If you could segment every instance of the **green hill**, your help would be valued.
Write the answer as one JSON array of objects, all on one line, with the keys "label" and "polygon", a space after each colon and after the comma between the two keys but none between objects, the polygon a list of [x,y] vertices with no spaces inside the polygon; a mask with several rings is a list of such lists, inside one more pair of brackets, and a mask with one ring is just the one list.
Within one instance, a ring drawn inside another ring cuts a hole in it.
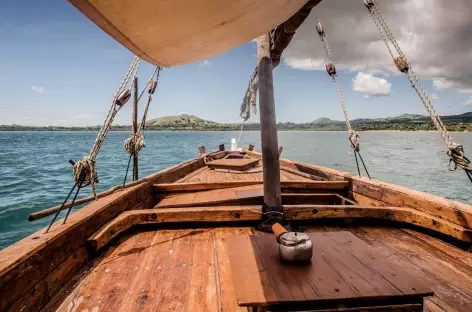
[{"label": "green hill", "polygon": [[184,114],[174,116],[168,116],[156,118],[150,120],[146,122],[146,129],[151,130],[163,130],[161,129],[170,130],[200,130],[213,129],[224,128],[225,126],[215,122],[202,119],[196,116],[192,115]]}]

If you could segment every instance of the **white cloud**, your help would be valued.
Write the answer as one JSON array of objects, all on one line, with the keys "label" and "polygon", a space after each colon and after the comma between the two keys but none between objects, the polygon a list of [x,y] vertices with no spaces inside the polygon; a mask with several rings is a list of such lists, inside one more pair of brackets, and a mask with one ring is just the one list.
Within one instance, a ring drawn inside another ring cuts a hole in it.
[{"label": "white cloud", "polygon": [[432,94],[431,95],[431,99],[434,100],[439,100],[440,98],[440,96],[438,94],[434,93]]},{"label": "white cloud", "polygon": [[372,96],[388,96],[390,92],[391,87],[391,83],[390,83],[385,79],[373,76],[373,75],[362,72],[359,72],[355,78],[353,78],[353,90],[356,91],[361,92],[367,95]]},{"label": "white cloud", "polygon": [[[408,0],[376,0],[389,26],[414,69],[421,79],[434,79],[434,86],[437,90],[450,89],[465,93],[472,93],[472,44],[470,33],[472,29],[472,7],[469,0],[457,0],[453,1],[443,0],[428,1]],[[313,9],[311,14],[297,32],[289,46],[284,53],[284,62],[291,67],[309,70],[324,70],[324,52],[317,34],[313,30],[316,24],[316,16],[320,17],[327,35],[334,61],[338,70],[361,71],[372,75],[401,74],[396,68],[372,19],[361,0],[330,0],[323,1]]]},{"label": "white cloud", "polygon": [[43,93],[44,91],[44,87],[33,85],[32,88],[33,91],[37,93]]},{"label": "white cloud", "polygon": [[469,98],[469,99],[462,104],[464,105],[472,105],[472,96],[470,97]]},{"label": "white cloud", "polygon": [[459,82],[454,81],[443,78],[438,78],[433,80],[433,87],[435,90],[439,90],[452,89],[457,91],[461,93],[472,93],[472,85],[468,86],[463,85]]},{"label": "white cloud", "polygon": [[364,98],[367,99],[371,98],[370,97],[370,95],[366,94],[364,94]]}]

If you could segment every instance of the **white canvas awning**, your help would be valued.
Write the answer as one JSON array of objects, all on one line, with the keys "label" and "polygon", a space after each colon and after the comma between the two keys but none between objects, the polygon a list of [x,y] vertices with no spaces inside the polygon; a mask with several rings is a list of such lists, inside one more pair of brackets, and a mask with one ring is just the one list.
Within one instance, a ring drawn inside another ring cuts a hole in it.
[{"label": "white canvas awning", "polygon": [[157,65],[172,66],[188,63],[208,58],[220,54],[249,41],[272,29],[285,21],[298,11],[308,0],[69,0],[72,4],[102,29],[140,58]]}]

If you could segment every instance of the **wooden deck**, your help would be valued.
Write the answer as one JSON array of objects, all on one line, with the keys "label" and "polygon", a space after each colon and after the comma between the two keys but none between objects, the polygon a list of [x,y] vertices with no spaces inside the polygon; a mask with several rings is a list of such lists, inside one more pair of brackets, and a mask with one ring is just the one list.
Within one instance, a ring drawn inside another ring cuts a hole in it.
[{"label": "wooden deck", "polygon": [[[237,306],[227,247],[227,236],[232,235],[257,233],[251,228],[242,227],[238,228],[213,228],[169,230],[152,230],[122,235],[105,249],[101,256],[75,277],[42,311],[80,312],[87,311],[245,311],[248,309]],[[349,231],[373,248],[377,252],[395,264],[409,270],[431,287],[435,295],[425,300],[425,311],[435,312],[454,311],[470,312],[472,304],[472,254],[415,231],[384,227],[347,227],[313,226],[306,229],[306,232]],[[345,281],[355,287],[360,281]]]},{"label": "wooden deck", "polygon": [[[217,170],[209,169],[208,167],[204,167],[193,174],[190,174],[177,182],[213,182],[236,181],[255,180],[262,181],[262,171],[257,172],[253,173],[244,172],[240,173],[232,172],[226,172]],[[281,170],[281,181],[311,181],[313,180],[302,175],[298,175],[292,172]]]},{"label": "wooden deck", "polygon": [[[71,214],[66,223],[57,221],[47,234],[42,229],[0,252],[0,311],[57,311],[80,312],[120,311],[247,311],[237,306],[226,246],[226,239],[228,235],[257,233],[252,226],[263,223],[262,188],[262,172],[259,166],[242,173],[229,170],[211,170],[205,165],[207,158],[201,157],[155,173],[122,190],[114,188],[101,194],[102,198]],[[350,224],[355,219],[384,220],[393,227],[352,227],[314,226],[306,229],[313,232],[336,231],[350,231],[390,261],[407,269],[430,285],[435,295],[425,301],[425,311],[472,311],[472,254],[447,244],[435,238],[402,228],[412,224],[444,235],[465,249],[472,245],[472,206],[380,181],[370,180],[329,168],[288,160],[280,160],[283,209],[286,220],[295,224]],[[214,160],[229,156],[226,151],[207,154]],[[245,156],[260,159],[260,154],[248,151]],[[54,207],[38,213],[43,216],[55,211]],[[211,228],[217,224],[225,227]]]}]

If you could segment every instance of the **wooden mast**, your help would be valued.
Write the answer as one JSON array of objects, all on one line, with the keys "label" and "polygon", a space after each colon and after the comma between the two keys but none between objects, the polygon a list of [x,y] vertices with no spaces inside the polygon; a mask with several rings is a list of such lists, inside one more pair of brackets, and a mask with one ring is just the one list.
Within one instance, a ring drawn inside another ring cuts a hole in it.
[{"label": "wooden mast", "polygon": [[261,126],[261,138],[263,167],[264,199],[265,209],[268,211],[282,211],[280,177],[280,169],[276,123],[274,96],[273,88],[272,65],[270,51],[270,37],[268,32],[258,38],[258,73],[259,95],[260,122]]},{"label": "wooden mast", "polygon": [[[133,136],[136,136],[138,129],[138,120],[137,122],[138,115],[138,111],[137,113],[138,107],[138,78],[136,75],[134,78],[133,88],[134,96],[133,108],[132,117]],[[134,155],[133,153],[133,181],[137,181],[139,179],[138,176],[138,156],[136,152]]]}]

